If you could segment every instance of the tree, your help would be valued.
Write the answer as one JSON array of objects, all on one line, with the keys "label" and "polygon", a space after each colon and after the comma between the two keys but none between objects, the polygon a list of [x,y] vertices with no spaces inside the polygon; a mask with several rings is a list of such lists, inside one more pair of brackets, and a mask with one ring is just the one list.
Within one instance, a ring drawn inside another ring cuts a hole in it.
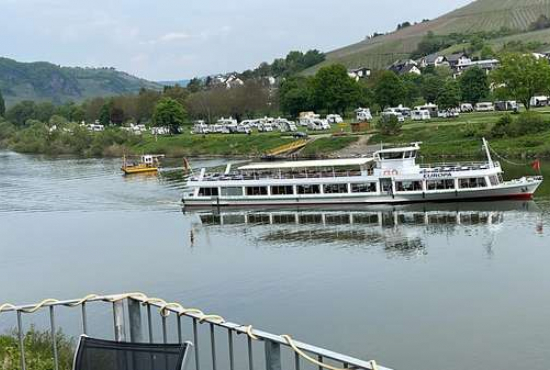
[{"label": "tree", "polygon": [[506,54],[501,57],[501,66],[497,70],[493,71],[491,76],[494,83],[501,86],[504,91],[506,91],[525,106],[526,110],[529,110],[531,106],[531,98],[537,94],[547,94],[550,83],[550,64],[545,58],[538,59],[530,54]]},{"label": "tree", "polygon": [[381,117],[378,123],[378,127],[380,131],[383,135],[395,135],[400,133],[403,124],[399,120],[397,116],[393,115]]},{"label": "tree", "polygon": [[49,102],[44,102],[37,104],[35,110],[36,108],[36,119],[42,122],[48,122],[52,116],[56,113],[56,108],[53,103]]},{"label": "tree", "polygon": [[158,126],[165,126],[170,127],[171,133],[175,134],[179,133],[179,128],[185,121],[187,117],[187,113],[182,105],[177,101],[171,98],[167,97],[163,98],[156,104],[153,115],[153,119],[154,123]]},{"label": "tree", "polygon": [[285,113],[295,118],[300,112],[312,110],[314,109],[314,92],[312,84],[312,78],[298,76],[286,79],[281,85],[279,92],[279,101],[281,110]]},{"label": "tree", "polygon": [[203,83],[201,80],[201,79],[194,77],[196,78],[191,79],[188,84],[186,88],[190,93],[194,93],[200,91],[203,87]]},{"label": "tree", "polygon": [[488,79],[486,73],[482,69],[475,67],[466,70],[462,75],[459,80],[459,84],[463,101],[475,104],[479,102],[483,99],[488,95],[490,90],[489,85]]},{"label": "tree", "polygon": [[315,104],[318,108],[324,109],[328,112],[337,112],[343,114],[349,106],[357,105],[361,97],[361,89],[358,83],[348,76],[347,70],[343,65],[335,64],[329,66],[323,67],[317,72],[312,82],[314,90]]},{"label": "tree", "polygon": [[494,51],[493,50],[489,45],[485,45],[482,49],[481,52],[481,56],[480,54],[481,59],[490,59],[494,57],[495,55]]},{"label": "tree", "polygon": [[444,109],[450,109],[457,108],[460,104],[461,98],[460,87],[457,81],[453,79],[450,79],[445,82],[443,89],[437,98],[436,102],[439,108]]},{"label": "tree", "polygon": [[484,39],[480,36],[479,35],[475,35],[471,38],[470,45],[471,46],[470,49],[471,53],[474,53],[478,51],[482,50],[485,45]]},{"label": "tree", "polygon": [[413,106],[418,99],[421,95],[421,86],[424,78],[420,75],[414,74],[409,73],[402,76],[401,79],[403,84],[404,92],[404,96],[403,103],[408,106]]},{"label": "tree", "polygon": [[4,117],[6,112],[5,103],[1,90],[0,91],[0,117]]},{"label": "tree", "polygon": [[110,101],[106,101],[108,102],[104,102],[104,103],[100,110],[98,119],[100,124],[106,126],[111,124],[111,110],[112,102]]},{"label": "tree", "polygon": [[424,78],[421,89],[423,98],[429,103],[435,103],[444,89],[445,80],[437,75],[429,75]]},{"label": "tree", "polygon": [[6,119],[11,122],[15,125],[21,127],[25,126],[28,120],[35,119],[36,115],[36,104],[32,101],[23,101],[16,104],[9,109],[6,113]]},{"label": "tree", "polygon": [[384,71],[379,76],[374,88],[375,96],[375,101],[380,105],[381,109],[391,106],[396,106],[403,103],[405,92],[403,84],[400,78],[392,71]]}]

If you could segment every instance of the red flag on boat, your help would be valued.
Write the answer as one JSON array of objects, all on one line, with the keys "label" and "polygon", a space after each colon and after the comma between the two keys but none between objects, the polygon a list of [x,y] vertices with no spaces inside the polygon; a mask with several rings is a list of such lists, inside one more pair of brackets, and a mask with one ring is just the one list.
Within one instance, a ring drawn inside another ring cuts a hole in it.
[{"label": "red flag on boat", "polygon": [[540,161],[541,160],[537,159],[531,164],[533,165],[531,165],[534,170],[538,172],[542,171],[541,170],[541,166]]}]

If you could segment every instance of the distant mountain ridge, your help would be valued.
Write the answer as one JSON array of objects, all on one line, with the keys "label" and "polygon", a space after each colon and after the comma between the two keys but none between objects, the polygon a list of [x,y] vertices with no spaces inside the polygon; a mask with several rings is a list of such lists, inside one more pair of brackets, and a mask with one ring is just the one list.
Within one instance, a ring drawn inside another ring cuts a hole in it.
[{"label": "distant mountain ridge", "polygon": [[64,67],[45,62],[36,62],[26,63],[0,57],[0,88],[8,106],[23,100],[50,101],[59,104],[70,101],[78,102],[92,97],[103,96],[111,96],[129,93],[135,93],[143,88],[157,90],[161,90],[162,86],[158,83],[139,78],[112,68],[96,68]]},{"label": "distant mountain ridge", "polygon": [[428,32],[432,32],[437,35],[447,35],[453,33],[459,33],[470,34],[478,32],[495,32],[505,28],[523,33],[501,40],[494,40],[496,44],[511,40],[520,40],[526,42],[533,40],[550,44],[550,30],[534,32],[528,32],[529,26],[543,14],[550,18],[550,0],[477,0],[465,6],[430,21],[415,24],[387,34],[369,39],[328,52],[325,61],[311,68],[307,72],[312,73],[322,66],[335,63],[340,63],[352,68],[363,66],[374,68],[382,68],[401,58],[405,57],[416,49],[417,45]]}]

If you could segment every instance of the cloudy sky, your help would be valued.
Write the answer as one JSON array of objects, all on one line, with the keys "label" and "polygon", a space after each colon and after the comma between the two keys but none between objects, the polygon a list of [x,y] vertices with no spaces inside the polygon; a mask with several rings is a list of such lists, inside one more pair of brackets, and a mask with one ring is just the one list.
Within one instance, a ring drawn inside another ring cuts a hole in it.
[{"label": "cloudy sky", "polygon": [[0,55],[22,61],[47,61],[66,66],[109,66],[152,80],[164,80],[181,79],[255,67],[261,62],[285,55],[290,50],[304,50],[315,48],[326,51],[355,42],[376,31],[388,31],[404,20],[414,21],[431,18],[466,4],[469,0],[283,0],[273,1],[251,0],[7,0],[0,0]]}]

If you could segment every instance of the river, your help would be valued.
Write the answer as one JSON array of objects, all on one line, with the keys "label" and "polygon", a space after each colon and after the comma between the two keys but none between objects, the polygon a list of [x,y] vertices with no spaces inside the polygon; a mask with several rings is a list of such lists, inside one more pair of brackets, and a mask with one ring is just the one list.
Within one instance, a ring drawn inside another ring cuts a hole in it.
[{"label": "river", "polygon": [[[29,303],[48,297],[73,298],[92,293],[142,292],[220,314],[234,322],[253,323],[255,327],[278,333],[292,333],[296,338],[362,358],[373,359],[390,368],[406,370],[435,370],[492,369],[520,367],[532,370],[548,370],[550,359],[550,185],[547,180],[534,202],[505,202],[420,205],[371,211],[363,208],[343,210],[290,210],[279,212],[183,213],[178,203],[184,183],[180,171],[166,171],[157,176],[121,177],[118,159],[47,158],[0,151],[0,302]],[[222,160],[194,160],[193,167],[219,165]],[[8,330],[14,323],[0,315],[0,331]],[[526,168],[509,168],[514,176],[530,170]],[[550,170],[550,163],[543,161],[542,168]]]}]

